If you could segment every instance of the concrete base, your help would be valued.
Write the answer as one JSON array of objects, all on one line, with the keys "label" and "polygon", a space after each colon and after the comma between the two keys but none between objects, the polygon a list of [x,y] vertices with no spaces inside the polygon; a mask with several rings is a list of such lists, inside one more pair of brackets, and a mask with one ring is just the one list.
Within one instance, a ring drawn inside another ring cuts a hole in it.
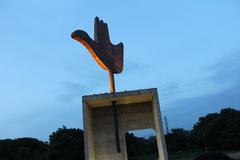
[{"label": "concrete base", "polygon": [[[156,131],[156,137],[158,146],[159,160],[168,160],[167,152],[163,130],[160,109],[157,92],[157,89],[145,89],[143,90],[139,90],[122,92],[118,92],[114,94],[114,95],[110,93],[106,94],[92,95],[88,96],[83,96],[83,111],[84,131],[85,153],[85,160],[127,160],[127,153],[125,136],[128,131],[143,129],[147,129],[151,128]],[[116,149],[113,116],[112,101],[116,101],[118,118],[118,122],[120,143],[121,152],[117,153]]]}]

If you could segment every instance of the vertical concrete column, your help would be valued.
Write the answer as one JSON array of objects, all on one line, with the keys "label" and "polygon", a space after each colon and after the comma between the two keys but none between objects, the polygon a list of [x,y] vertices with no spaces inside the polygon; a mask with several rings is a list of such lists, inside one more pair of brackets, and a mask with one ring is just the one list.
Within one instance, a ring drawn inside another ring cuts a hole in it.
[{"label": "vertical concrete column", "polygon": [[166,145],[164,133],[162,120],[161,115],[159,102],[157,90],[156,90],[154,95],[152,103],[154,118],[156,134],[157,143],[159,156],[159,160],[168,160],[167,148]]},{"label": "vertical concrete column", "polygon": [[92,108],[89,106],[87,104],[83,98],[83,107],[82,107],[84,115],[83,113],[83,115],[84,139],[85,158],[85,159],[90,160],[95,160],[95,156],[94,141],[93,131],[92,116]]}]

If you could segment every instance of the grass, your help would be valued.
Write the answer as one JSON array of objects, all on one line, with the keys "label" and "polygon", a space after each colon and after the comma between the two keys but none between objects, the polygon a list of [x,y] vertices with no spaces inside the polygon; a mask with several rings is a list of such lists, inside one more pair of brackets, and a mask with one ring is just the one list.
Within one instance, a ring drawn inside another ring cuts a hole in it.
[{"label": "grass", "polygon": [[158,155],[154,154],[152,155],[147,155],[136,157],[129,158],[128,160],[158,160]]},{"label": "grass", "polygon": [[[192,160],[196,157],[202,153],[200,152],[180,152],[182,153],[170,154],[169,155],[169,160]],[[128,160],[158,160],[158,155],[154,154],[156,155],[147,155],[136,157],[129,158]]]},{"label": "grass", "polygon": [[[194,160],[194,159],[202,154],[206,153],[202,151],[189,151],[187,152],[170,153],[168,154],[169,160]],[[158,155],[154,154],[156,155],[148,155],[142,156],[131,158],[128,159],[131,160],[158,160]],[[238,156],[240,156],[240,155],[240,151],[215,151],[217,152],[221,152],[227,154],[237,154],[238,152]],[[240,159],[240,157],[239,158],[237,157],[233,157],[233,158]]]},{"label": "grass", "polygon": [[[194,151],[196,152],[192,151],[192,152],[190,151],[188,152],[181,152],[173,154],[169,153],[169,160],[194,160],[194,159],[202,154],[206,153],[202,151],[201,152],[199,151]],[[231,154],[236,156],[234,157],[230,157],[233,158],[239,159],[240,157],[237,156],[240,154],[240,152],[238,151],[214,151],[217,152],[221,152],[228,155]]]},{"label": "grass", "polygon": [[200,155],[204,153],[202,152],[196,151],[198,152],[194,151],[196,152],[181,152],[175,153],[173,154],[169,153],[169,160],[193,160]]}]

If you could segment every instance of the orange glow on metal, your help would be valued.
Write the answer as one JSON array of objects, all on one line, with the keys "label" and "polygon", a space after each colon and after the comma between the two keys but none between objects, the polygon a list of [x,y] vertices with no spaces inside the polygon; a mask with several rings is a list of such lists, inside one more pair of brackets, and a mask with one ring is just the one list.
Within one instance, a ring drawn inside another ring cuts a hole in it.
[{"label": "orange glow on metal", "polygon": [[115,92],[115,85],[114,76],[113,72],[109,71],[109,75],[110,85],[110,92],[113,93]]},{"label": "orange glow on metal", "polygon": [[81,42],[89,51],[92,56],[95,60],[104,70],[108,70],[107,66],[100,60],[90,46],[91,45],[89,45],[83,40],[77,37],[75,37],[73,38]]}]

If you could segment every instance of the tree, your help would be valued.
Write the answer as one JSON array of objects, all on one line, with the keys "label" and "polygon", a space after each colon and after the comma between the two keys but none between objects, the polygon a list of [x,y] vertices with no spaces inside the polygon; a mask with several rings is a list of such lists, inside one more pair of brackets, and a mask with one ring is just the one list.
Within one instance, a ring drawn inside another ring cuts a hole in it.
[{"label": "tree", "polygon": [[131,160],[139,160],[144,159],[144,156],[154,155],[158,155],[157,146],[156,137],[154,136],[152,136],[148,138],[137,137],[132,133],[127,133],[126,136],[126,141],[127,149],[128,159]]},{"label": "tree", "polygon": [[49,137],[49,159],[52,160],[84,160],[84,141],[83,132],[81,129],[77,129],[73,128],[74,129],[67,129],[64,125],[63,128],[59,128],[57,131],[52,133]]},{"label": "tree", "polygon": [[205,150],[214,149],[240,149],[240,129],[239,131],[240,125],[240,111],[234,110],[236,109],[226,108],[227,109],[222,109],[220,113],[213,113],[209,114],[204,117],[200,117],[198,122],[194,125],[193,129],[191,132],[191,138],[194,143]]},{"label": "tree", "polygon": [[184,151],[188,149],[189,139],[189,131],[185,130],[182,128],[175,128],[177,129],[172,129],[170,133],[165,136],[168,150],[169,151],[171,152]]},{"label": "tree", "polygon": [[45,143],[34,138],[19,138],[14,140],[8,139],[4,140],[0,140],[0,159],[3,160],[47,160],[48,156],[48,145]]}]

